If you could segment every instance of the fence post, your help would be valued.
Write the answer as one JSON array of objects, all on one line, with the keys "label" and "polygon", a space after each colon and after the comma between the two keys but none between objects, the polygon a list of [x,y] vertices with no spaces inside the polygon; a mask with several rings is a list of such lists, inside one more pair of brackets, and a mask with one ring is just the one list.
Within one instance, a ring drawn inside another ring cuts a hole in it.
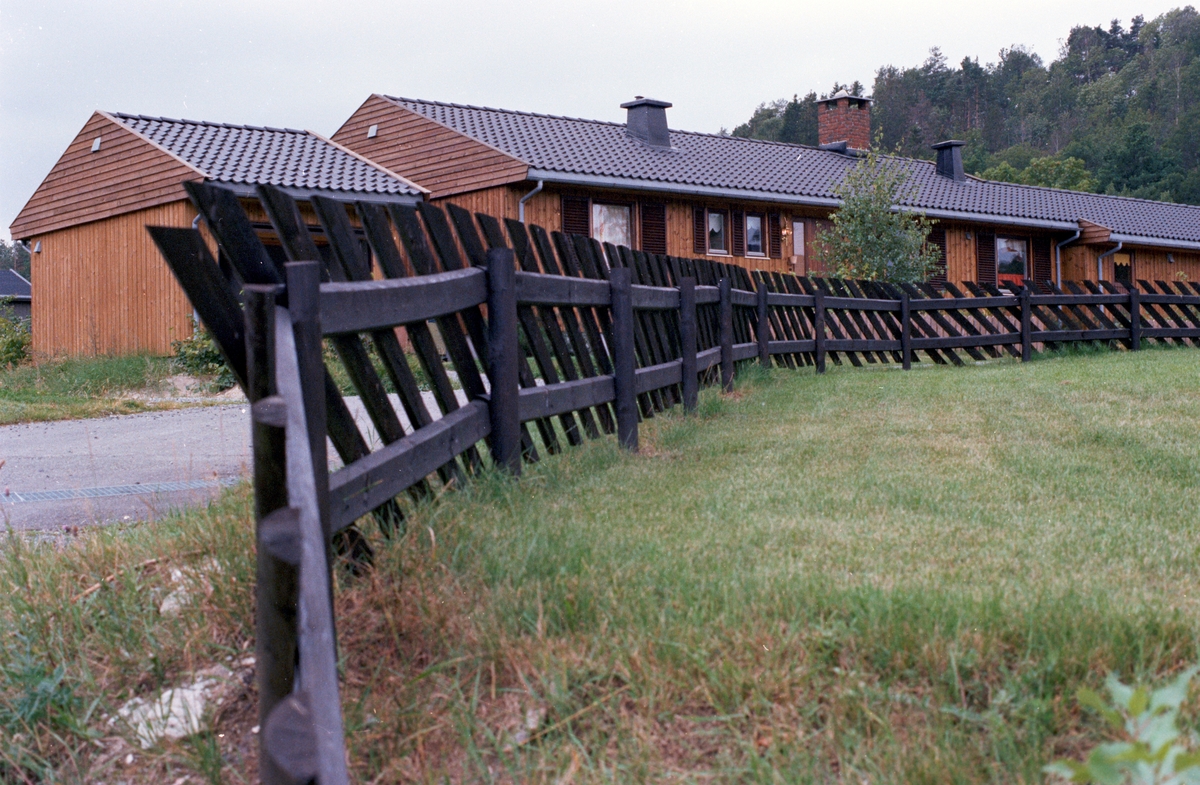
[{"label": "fence post", "polygon": [[757,293],[757,326],[756,331],[758,343],[758,352],[761,366],[765,369],[770,369],[770,360],[769,343],[770,331],[768,297],[768,292],[764,278],[759,277],[757,281],[758,286]]},{"label": "fence post", "polygon": [[1130,286],[1129,292],[1130,300],[1129,308],[1130,316],[1130,332],[1131,348],[1134,352],[1140,350],[1141,327],[1140,312],[1140,294],[1135,284]]},{"label": "fence post", "polygon": [[721,348],[721,357],[720,364],[722,387],[723,391],[727,393],[732,392],[734,378],[733,345],[733,320],[731,291],[732,287],[731,280],[727,277],[722,277],[719,281],[719,340]]},{"label": "fence post", "polygon": [[320,263],[315,261],[285,263],[289,314],[292,318],[298,366],[305,410],[305,421],[308,431],[318,509],[328,562],[332,564],[333,556],[329,497],[325,384],[325,369],[322,353],[322,338],[319,316]]},{"label": "fence post", "polygon": [[611,304],[612,316],[614,385],[618,440],[621,447],[634,452],[638,450],[638,415],[636,393],[634,329],[634,313],[632,305],[631,273],[628,267],[613,267],[610,272]]},{"label": "fence post", "polygon": [[518,337],[518,319],[515,278],[515,257],[512,249],[496,248],[487,252],[488,316],[488,374],[490,389],[488,407],[491,426],[490,445],[494,463],[514,476],[521,474],[521,432],[519,414],[519,364],[523,362]]},{"label": "fence post", "polygon": [[[297,637],[295,611],[298,604],[298,569],[295,560],[282,559],[279,545],[295,545],[298,535],[295,526],[286,527],[287,515],[281,519],[277,513],[287,510],[285,439],[286,412],[275,391],[273,362],[274,352],[274,315],[278,286],[246,285],[244,289],[247,397],[251,405],[252,421],[253,469],[256,527],[256,582],[255,659],[259,698],[258,723],[263,728],[272,710],[292,692],[294,686]],[[260,781],[266,785],[275,785],[291,781],[266,751],[265,735],[259,734]]]},{"label": "fence post", "polygon": [[816,373],[826,373],[825,329],[825,316],[824,291],[817,289],[814,293],[814,333]]},{"label": "fence post", "polygon": [[1031,333],[1031,317],[1030,294],[1028,287],[1022,287],[1020,294],[1021,320],[1021,342],[1022,346],[1021,355],[1022,362],[1026,362],[1030,361],[1032,356]]},{"label": "fence post", "polygon": [[698,403],[697,339],[695,277],[684,277],[679,281],[680,301],[680,321],[682,388],[683,404],[686,412],[695,412]]},{"label": "fence post", "polygon": [[911,323],[910,300],[908,292],[902,292],[900,301],[901,305],[901,336],[902,366],[904,370],[911,370]]}]

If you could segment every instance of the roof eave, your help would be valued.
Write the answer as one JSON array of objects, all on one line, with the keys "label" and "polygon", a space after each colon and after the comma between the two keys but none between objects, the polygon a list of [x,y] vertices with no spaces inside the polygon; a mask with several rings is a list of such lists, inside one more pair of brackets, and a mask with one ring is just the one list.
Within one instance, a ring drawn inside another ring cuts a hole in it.
[{"label": "roof eave", "polygon": [[1200,251],[1200,242],[1170,239],[1164,239],[1112,232],[1110,236],[1110,243],[1123,243],[1127,245],[1146,246],[1157,248],[1175,248],[1183,250]]},{"label": "roof eave", "polygon": [[[302,188],[290,186],[275,186],[298,201],[306,201],[313,196],[321,196],[344,202],[394,203],[414,205],[424,200],[422,195],[400,194],[323,189]],[[252,198],[257,197],[257,184],[212,180],[217,184],[238,196]]]},{"label": "roof eave", "polygon": [[840,200],[826,197],[805,197],[789,194],[770,192],[741,190],[681,183],[673,183],[640,179],[569,173],[531,168],[527,172],[527,180],[542,180],[553,184],[621,189],[644,190],[664,194],[675,194],[693,196],[707,196],[754,201],[801,204],[813,206],[834,207],[840,206]]}]

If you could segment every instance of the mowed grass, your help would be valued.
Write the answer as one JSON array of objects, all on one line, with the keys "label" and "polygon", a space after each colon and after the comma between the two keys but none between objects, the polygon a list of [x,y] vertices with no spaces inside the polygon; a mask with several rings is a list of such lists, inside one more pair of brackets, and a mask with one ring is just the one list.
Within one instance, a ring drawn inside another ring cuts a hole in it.
[{"label": "mowed grass", "polygon": [[145,355],[103,357],[42,360],[0,369],[0,425],[23,422],[81,418],[132,413],[163,408],[171,404],[154,403],[130,397],[131,393],[153,388],[173,372],[170,359]]},{"label": "mowed grass", "polygon": [[[1200,354],[1166,350],[1041,358],[1037,362],[913,370],[749,371],[732,397],[706,391],[696,417],[674,412],[643,424],[641,454],[624,454],[607,438],[530,466],[519,481],[491,475],[412,510],[405,537],[376,541],[376,568],[364,578],[340,572],[337,597],[346,725],[354,774],[358,781],[1007,783],[1042,781],[1041,766],[1056,756],[1076,756],[1105,738],[1100,723],[1077,707],[1073,692],[1117,670],[1125,679],[1154,680],[1197,661],[1200,469]],[[245,490],[165,528],[90,534],[64,550],[11,548],[2,577],[13,593],[0,614],[0,640],[11,663],[19,641],[33,660],[62,665],[78,705],[108,705],[176,683],[196,659],[245,647],[250,531]],[[84,779],[118,771],[131,782],[201,770],[208,781],[249,781],[253,770],[252,714],[241,710],[215,718],[212,744],[224,754],[224,767],[190,747],[162,748],[121,771],[112,729],[83,744],[79,731],[44,719],[7,750]],[[221,586],[177,619],[158,619],[152,601],[164,578],[157,570],[139,571],[74,606],[65,597],[145,553],[191,553],[200,541],[219,555]],[[11,675],[0,687],[0,700],[16,706],[29,689]],[[155,647],[121,642],[122,623]],[[57,613],[76,619],[63,630],[43,620]],[[104,616],[90,615],[86,603],[103,603]],[[1194,725],[1197,701],[1184,714]]]}]

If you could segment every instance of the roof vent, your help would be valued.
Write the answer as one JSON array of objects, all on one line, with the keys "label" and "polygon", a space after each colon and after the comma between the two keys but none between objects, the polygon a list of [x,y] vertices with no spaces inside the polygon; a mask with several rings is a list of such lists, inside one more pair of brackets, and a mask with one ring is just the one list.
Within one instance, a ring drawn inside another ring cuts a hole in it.
[{"label": "roof vent", "polygon": [[626,135],[654,147],[667,148],[671,146],[665,110],[673,105],[668,102],[636,96],[634,101],[621,104],[621,108],[627,109]]},{"label": "roof vent", "polygon": [[91,148],[91,152],[95,152],[99,151],[101,147],[102,137],[96,137],[93,142]]},{"label": "roof vent", "polygon": [[948,140],[932,145],[932,149],[937,150],[937,157],[936,170],[937,174],[960,182],[966,180],[963,165],[961,148],[965,145],[965,141],[955,140]]},{"label": "roof vent", "polygon": [[367,137],[368,139],[377,137],[378,131],[378,124],[374,124],[369,126],[367,133]]}]

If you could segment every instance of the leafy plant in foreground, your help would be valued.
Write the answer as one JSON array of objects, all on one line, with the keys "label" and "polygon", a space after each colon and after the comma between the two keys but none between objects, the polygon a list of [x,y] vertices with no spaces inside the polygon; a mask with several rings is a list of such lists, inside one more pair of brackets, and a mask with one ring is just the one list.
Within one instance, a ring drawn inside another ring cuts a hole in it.
[{"label": "leafy plant in foreground", "polygon": [[231,371],[227,366],[214,340],[203,326],[197,325],[191,338],[172,342],[175,364],[180,370],[197,376],[212,377],[211,385],[219,391],[231,388],[235,383],[235,379]]},{"label": "leafy plant in foreground", "polygon": [[1142,686],[1134,687],[1123,684],[1113,673],[1106,679],[1113,705],[1108,705],[1097,693],[1082,687],[1077,694],[1080,704],[1096,711],[1116,730],[1122,740],[1099,745],[1091,752],[1083,763],[1067,760],[1059,760],[1046,767],[1046,771],[1072,782],[1106,785],[1181,785],[1200,784],[1200,741],[1194,733],[1181,731],[1177,725],[1180,706],[1187,696],[1190,681],[1200,668],[1193,666],[1167,685],[1151,692]]}]

